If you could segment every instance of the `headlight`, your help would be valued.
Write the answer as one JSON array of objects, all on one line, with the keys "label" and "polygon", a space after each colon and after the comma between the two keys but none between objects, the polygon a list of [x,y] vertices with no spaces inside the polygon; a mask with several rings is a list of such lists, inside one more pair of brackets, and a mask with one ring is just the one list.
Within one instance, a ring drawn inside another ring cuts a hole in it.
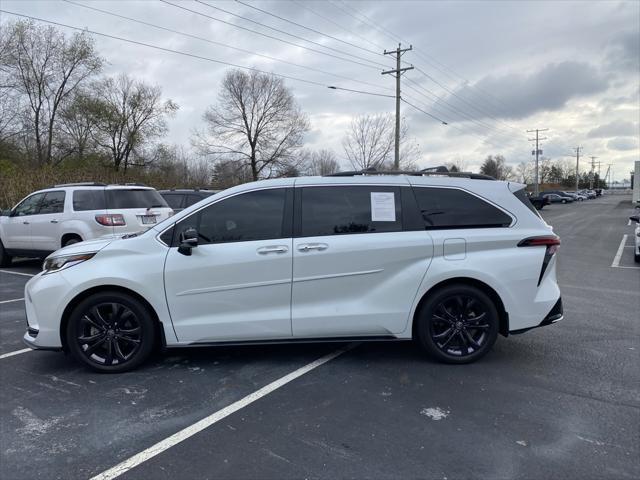
[{"label": "headlight", "polygon": [[97,252],[90,253],[86,253],[71,255],[52,257],[45,260],[42,267],[45,274],[56,272],[65,269],[83,262],[92,258]]}]

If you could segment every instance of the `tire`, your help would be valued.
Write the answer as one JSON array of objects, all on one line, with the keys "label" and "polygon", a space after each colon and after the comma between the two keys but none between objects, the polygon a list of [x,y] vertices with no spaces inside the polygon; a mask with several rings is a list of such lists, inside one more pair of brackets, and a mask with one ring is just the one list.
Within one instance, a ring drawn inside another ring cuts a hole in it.
[{"label": "tire", "polygon": [[640,254],[634,254],[634,260],[636,263],[640,263]]},{"label": "tire", "polygon": [[482,291],[476,287],[459,284],[445,287],[432,294],[421,308],[416,319],[417,323],[416,337],[419,343],[429,356],[443,363],[458,364],[471,363],[486,355],[496,341],[499,328],[499,320],[497,310],[492,300]]},{"label": "tire", "polygon": [[143,363],[151,354],[155,343],[156,331],[154,320],[145,305],[131,296],[118,292],[111,291],[94,294],[81,301],[73,310],[66,327],[66,345],[75,359],[96,371],[108,373],[119,373],[134,369]]},{"label": "tire", "polygon": [[7,253],[1,240],[0,241],[0,267],[7,267],[11,266],[12,260],[12,256]]},{"label": "tire", "polygon": [[567,202],[567,201],[563,199],[561,202],[562,204],[566,204]]},{"label": "tire", "polygon": [[72,237],[68,239],[62,244],[62,247],[65,247],[73,244],[78,243],[82,241],[82,239],[78,237]]}]

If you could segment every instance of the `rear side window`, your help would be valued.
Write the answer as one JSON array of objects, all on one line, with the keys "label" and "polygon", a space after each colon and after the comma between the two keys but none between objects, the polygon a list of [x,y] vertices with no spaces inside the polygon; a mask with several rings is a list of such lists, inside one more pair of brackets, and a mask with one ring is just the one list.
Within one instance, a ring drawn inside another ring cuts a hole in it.
[{"label": "rear side window", "polygon": [[185,197],[185,195],[179,194],[164,194],[162,196],[169,206],[173,209],[178,209],[183,208],[183,201]]},{"label": "rear side window", "polygon": [[105,201],[105,195],[103,189],[98,190],[94,189],[92,190],[75,190],[73,193],[73,211],[106,210]]},{"label": "rear side window", "polygon": [[498,227],[508,227],[512,221],[511,217],[499,209],[485,201],[471,194],[459,189],[451,188],[423,187],[415,187],[414,190],[417,202],[427,229],[485,228]]},{"label": "rear side window", "polygon": [[199,244],[225,243],[283,238],[284,234],[285,206],[286,189],[268,189],[240,194],[218,202],[206,207],[182,221],[177,229],[177,234],[192,226],[197,229],[199,236]]},{"label": "rear side window", "polygon": [[189,194],[187,197],[185,208],[193,205],[201,200],[207,197],[203,196]]},{"label": "rear side window", "polygon": [[113,189],[105,191],[107,209],[122,209],[139,208],[168,207],[167,203],[156,190],[146,189]]},{"label": "rear side window", "polygon": [[531,211],[537,216],[540,217],[539,213],[531,202],[524,189],[524,188],[515,192],[514,191],[514,196],[520,201]]},{"label": "rear side window", "polygon": [[398,232],[402,230],[401,201],[399,187],[372,186],[332,186],[330,187],[304,187],[300,189],[301,201],[301,228],[300,233],[302,237],[366,233]]},{"label": "rear side window", "polygon": [[52,214],[61,213],[64,211],[65,191],[53,191],[51,192],[47,192],[40,206],[39,214]]}]

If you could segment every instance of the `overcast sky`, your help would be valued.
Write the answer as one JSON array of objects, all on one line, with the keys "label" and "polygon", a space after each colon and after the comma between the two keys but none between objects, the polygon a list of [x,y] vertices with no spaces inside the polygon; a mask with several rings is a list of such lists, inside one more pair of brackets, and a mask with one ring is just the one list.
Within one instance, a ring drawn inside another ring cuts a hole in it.
[{"label": "overcast sky", "polygon": [[[81,1],[77,2],[213,41],[217,44],[147,26],[60,1],[0,0],[3,9],[201,56],[330,85],[389,94],[396,92],[393,77],[379,74],[383,65],[392,65],[392,60],[373,53],[396,47],[399,39],[414,46],[402,59],[418,67],[403,76],[403,98],[449,123],[448,127],[403,103],[402,114],[421,147],[423,167],[459,160],[475,171],[487,154],[503,154],[511,164],[532,160],[526,129],[549,128],[541,148],[550,158],[567,158],[579,144],[585,157],[595,156],[603,165],[614,164],[615,179],[628,177],[634,160],[640,160],[640,1],[531,1],[468,1],[450,2],[420,1],[246,1],[251,5],[318,31],[312,32],[234,1],[205,0],[210,6],[191,0],[168,0],[199,13],[195,13],[158,1]],[[96,36],[97,49],[108,62],[104,73],[111,75],[123,72],[161,86],[165,96],[177,102],[181,109],[170,122],[169,142],[189,145],[192,130],[202,127],[202,113],[215,100],[222,76],[228,67],[208,61]],[[306,145],[312,149],[331,148],[346,165],[340,141],[353,116],[364,113],[394,112],[394,99],[338,91],[293,80],[286,80],[312,123]],[[312,48],[315,52],[225,24],[214,18]],[[310,68],[304,68],[254,55],[265,55]],[[250,20],[278,29],[291,35],[261,27]],[[236,51],[221,44],[256,53]],[[13,18],[3,13],[2,23]],[[323,55],[319,51],[346,59]]]}]

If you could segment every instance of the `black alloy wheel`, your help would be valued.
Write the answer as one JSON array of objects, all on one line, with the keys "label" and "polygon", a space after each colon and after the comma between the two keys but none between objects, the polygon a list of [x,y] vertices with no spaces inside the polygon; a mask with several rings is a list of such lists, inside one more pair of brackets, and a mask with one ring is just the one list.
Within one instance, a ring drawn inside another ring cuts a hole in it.
[{"label": "black alloy wheel", "polygon": [[495,342],[499,328],[499,321],[495,306],[490,298],[482,291],[474,287],[463,285],[453,285],[436,292],[424,306],[418,319],[418,338],[421,344],[430,355],[441,361],[448,363],[470,363],[485,355],[491,348]]},{"label": "black alloy wheel", "polygon": [[147,359],[153,349],[155,332],[154,323],[146,308],[136,299],[118,292],[97,294],[89,297],[80,303],[73,312],[68,323],[66,341],[74,357],[94,369],[103,372],[123,372],[134,368]]}]

